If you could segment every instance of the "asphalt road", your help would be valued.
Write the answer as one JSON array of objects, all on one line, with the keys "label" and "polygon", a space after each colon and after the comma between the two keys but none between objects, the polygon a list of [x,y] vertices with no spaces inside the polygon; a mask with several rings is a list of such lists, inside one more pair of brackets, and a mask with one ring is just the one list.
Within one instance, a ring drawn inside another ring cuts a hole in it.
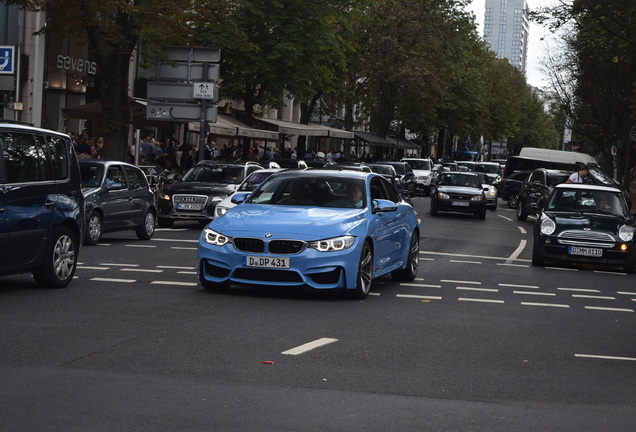
[{"label": "asphalt road", "polygon": [[364,301],[350,300],[337,294],[239,287],[226,294],[207,293],[198,286],[195,271],[196,243],[200,230],[197,225],[176,224],[174,229],[158,230],[152,241],[138,241],[133,233],[107,234],[98,246],[82,247],[76,279],[66,290],[40,290],[29,275],[0,277],[0,431],[538,431],[632,431],[636,429],[636,276],[617,272],[554,267],[538,268],[530,265],[533,221],[519,222],[503,202],[482,221],[462,215],[429,216],[429,198],[417,197],[413,201],[422,223],[419,279],[411,283],[394,283],[389,276],[375,281],[371,296]]}]

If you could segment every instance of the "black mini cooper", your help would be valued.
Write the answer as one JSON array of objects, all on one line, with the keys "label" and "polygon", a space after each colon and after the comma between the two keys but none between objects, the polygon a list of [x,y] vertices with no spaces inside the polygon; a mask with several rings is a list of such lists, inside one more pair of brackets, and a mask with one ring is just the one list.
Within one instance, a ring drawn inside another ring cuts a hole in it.
[{"label": "black mini cooper", "polygon": [[620,268],[627,273],[634,273],[636,269],[636,256],[634,249],[635,214],[630,214],[630,209],[620,189],[610,187],[582,184],[562,184],[555,187],[542,213],[535,223],[532,262],[535,266],[542,265],[546,262],[555,262]]}]

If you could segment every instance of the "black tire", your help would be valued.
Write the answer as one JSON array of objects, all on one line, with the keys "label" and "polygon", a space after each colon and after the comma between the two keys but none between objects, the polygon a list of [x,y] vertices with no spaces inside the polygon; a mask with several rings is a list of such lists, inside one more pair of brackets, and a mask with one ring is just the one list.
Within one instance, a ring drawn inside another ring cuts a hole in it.
[{"label": "black tire", "polygon": [[514,193],[510,195],[507,201],[509,207],[515,209],[518,207],[518,201],[519,197],[517,193]]},{"label": "black tire", "polygon": [[396,270],[391,273],[392,278],[396,281],[413,281],[417,275],[419,264],[419,233],[415,230],[412,234],[409,246],[409,255],[404,268]]},{"label": "black tire", "polygon": [[101,215],[94,211],[90,214],[86,226],[84,243],[87,245],[94,245],[98,243],[101,237],[103,226],[103,221]]},{"label": "black tire", "polygon": [[357,299],[365,299],[368,295],[371,289],[373,269],[373,252],[369,242],[365,240],[361,253],[356,280],[356,286],[352,294],[353,297]]},{"label": "black tire", "polygon": [[430,209],[430,214],[433,216],[437,216],[438,212],[437,208],[436,207],[434,202],[432,201],[431,200]]},{"label": "black tire", "polygon": [[516,215],[518,220],[520,221],[524,221],[528,218],[528,213],[524,210],[522,201],[518,201],[518,205],[516,211]]},{"label": "black tire", "polygon": [[67,286],[73,278],[77,265],[79,247],[78,249],[79,241],[78,236],[69,228],[62,226],[52,235],[44,250],[44,262],[40,269],[33,271],[33,275],[38,285],[47,288],[63,288]]},{"label": "black tire", "polygon": [[154,211],[148,210],[144,217],[144,222],[136,228],[136,234],[139,240],[150,240],[154,234],[155,230],[155,225],[156,217]]},{"label": "black tire", "polygon": [[485,206],[481,211],[477,213],[477,215],[478,219],[483,220],[485,220],[486,216],[486,213],[487,211]]},{"label": "black tire", "polygon": [[158,218],[157,220],[159,227],[164,228],[172,228],[172,227],[174,224],[174,220],[165,218]]},{"label": "black tire", "polygon": [[532,262],[533,267],[534,266],[543,266],[545,261],[541,258],[540,253],[539,246],[537,246],[537,241],[536,239],[533,245]]}]

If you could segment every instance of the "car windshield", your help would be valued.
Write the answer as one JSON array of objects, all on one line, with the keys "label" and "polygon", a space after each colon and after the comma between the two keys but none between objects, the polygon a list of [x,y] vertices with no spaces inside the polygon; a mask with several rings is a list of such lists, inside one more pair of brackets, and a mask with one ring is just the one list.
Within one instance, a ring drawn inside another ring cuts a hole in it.
[{"label": "car windshield", "polygon": [[459,186],[477,188],[482,188],[478,178],[475,174],[447,173],[441,175],[438,185]]},{"label": "car windshield", "polygon": [[475,164],[474,168],[473,166],[473,171],[494,174],[499,174],[500,172],[500,165]]},{"label": "car windshield", "polygon": [[181,180],[184,182],[201,182],[210,183],[233,184],[237,184],[241,182],[244,168],[242,166],[214,165],[195,165],[186,172]]},{"label": "car windshield", "polygon": [[244,192],[249,191],[253,191],[267,178],[272,175],[272,172],[266,172],[256,171],[247,178],[240,186],[238,190]]},{"label": "car windshield", "polygon": [[399,164],[397,163],[395,164],[390,164],[395,170],[398,175],[403,175],[405,172],[405,168],[403,164]]},{"label": "car windshield", "polygon": [[339,178],[332,176],[304,176],[279,176],[270,178],[264,182],[260,188],[250,196],[246,202],[254,204],[285,205],[320,207],[353,208],[361,208],[366,206],[366,191],[364,179]]},{"label": "car windshield", "polygon": [[80,168],[82,183],[83,187],[99,187],[103,174],[104,170],[104,166],[101,164],[95,164],[81,163]]},{"label": "car windshield", "polygon": [[394,171],[390,166],[384,165],[372,165],[370,167],[373,172],[384,175],[394,175]]},{"label": "car windshield", "polygon": [[423,160],[411,159],[407,161],[412,168],[412,169],[417,170],[431,170],[431,165],[430,161],[426,160]]},{"label": "car windshield", "polygon": [[556,189],[548,204],[547,210],[560,211],[569,211],[621,215],[626,215],[628,212],[627,206],[620,193],[610,191],[586,190]]}]

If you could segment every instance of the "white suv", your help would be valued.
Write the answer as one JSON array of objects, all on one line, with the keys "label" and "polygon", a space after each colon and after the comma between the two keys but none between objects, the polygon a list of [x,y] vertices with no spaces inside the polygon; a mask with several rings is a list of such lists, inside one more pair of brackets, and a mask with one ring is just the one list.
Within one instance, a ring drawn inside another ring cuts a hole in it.
[{"label": "white suv", "polygon": [[431,182],[435,179],[436,175],[432,168],[433,168],[433,164],[432,160],[423,158],[404,158],[400,161],[407,162],[411,167],[415,175],[416,185],[416,191],[421,191],[427,195],[430,193],[431,186]]}]

